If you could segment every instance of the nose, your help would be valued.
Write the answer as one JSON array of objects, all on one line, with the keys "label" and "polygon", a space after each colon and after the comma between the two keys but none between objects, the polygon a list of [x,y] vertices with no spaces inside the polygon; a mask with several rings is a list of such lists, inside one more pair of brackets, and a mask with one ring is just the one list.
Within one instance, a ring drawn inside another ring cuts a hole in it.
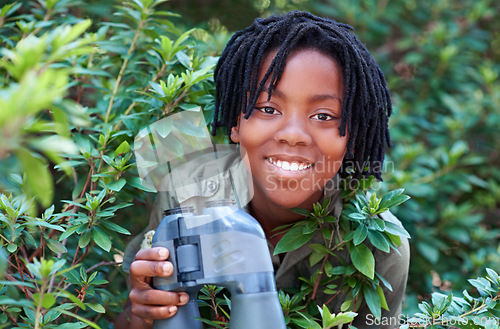
[{"label": "nose", "polygon": [[291,146],[296,146],[301,145],[306,146],[311,143],[312,139],[307,127],[307,123],[294,116],[283,120],[283,124],[279,128],[275,135],[275,140],[280,143],[285,143]]}]

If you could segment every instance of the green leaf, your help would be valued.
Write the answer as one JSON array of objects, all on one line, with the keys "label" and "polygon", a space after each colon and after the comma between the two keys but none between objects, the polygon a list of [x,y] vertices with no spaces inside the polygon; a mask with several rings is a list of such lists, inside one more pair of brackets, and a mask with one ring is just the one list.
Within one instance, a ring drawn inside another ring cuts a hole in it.
[{"label": "green leaf", "polygon": [[307,210],[308,209],[298,208],[292,208],[291,211],[298,214],[302,215],[306,217],[310,217],[311,215],[311,211]]},{"label": "green leaf", "polygon": [[102,229],[100,227],[94,226],[92,228],[92,237],[94,241],[95,241],[97,245],[106,251],[110,251],[112,244],[110,238],[106,232]]},{"label": "green leaf", "polygon": [[48,168],[48,164],[46,160],[40,156],[30,152],[24,148],[18,148],[15,153],[21,162],[27,178],[27,183],[33,194],[40,202],[45,207],[51,206],[54,190],[52,176]]},{"label": "green leaf", "polygon": [[55,230],[62,232],[66,231],[64,229],[64,228],[58,225],[51,224],[44,221],[38,220],[34,220],[36,221],[30,221],[26,223],[28,227],[29,226],[42,226],[50,229]]},{"label": "green leaf", "polygon": [[20,3],[14,2],[14,3],[3,5],[5,6],[1,7],[0,13],[0,17],[7,17],[18,10],[22,5],[22,3]]},{"label": "green leaf", "polygon": [[387,193],[381,198],[381,202],[379,206],[381,208],[391,208],[388,206],[391,200],[396,196],[401,195],[404,191],[404,189],[396,189],[398,190],[394,190]]},{"label": "green leaf", "polygon": [[393,291],[392,286],[384,277],[377,272],[376,271],[376,275],[379,280],[382,281],[382,282],[388,290],[392,292]]},{"label": "green leaf", "polygon": [[350,213],[348,216],[349,218],[354,220],[357,221],[362,221],[366,219],[366,215],[360,213],[354,212],[355,213]]},{"label": "green leaf", "polygon": [[45,293],[42,298],[42,300],[40,300],[40,293],[35,293],[33,296],[34,299],[37,304],[41,304],[44,308],[48,309],[54,305],[56,301],[56,299],[53,295],[49,293]]},{"label": "green leaf", "polygon": [[347,300],[343,302],[341,306],[340,310],[343,312],[347,311],[351,306],[352,302],[352,300]]},{"label": "green leaf", "polygon": [[104,222],[103,220],[101,225],[108,229],[122,234],[129,235],[131,234],[128,230],[109,220],[105,220]]},{"label": "green leaf", "polygon": [[293,322],[298,324],[299,325],[303,328],[314,329],[322,329],[322,328],[314,319],[310,314],[298,312],[296,313],[298,314],[304,318],[304,321],[300,321],[299,319],[294,319]]},{"label": "green leaf", "polygon": [[42,306],[47,309],[51,308],[55,303],[56,301],[56,299],[53,294],[47,293],[45,293],[42,299]]},{"label": "green leaf", "polygon": [[421,242],[416,245],[417,250],[421,253],[421,255],[424,257],[430,262],[433,264],[435,264],[438,262],[440,255],[439,249],[436,247],[429,244],[425,242]]},{"label": "green leaf", "polygon": [[120,179],[120,180],[113,182],[107,185],[107,188],[113,191],[118,192],[126,185],[126,180],[123,178]]},{"label": "green leaf", "polygon": [[[192,67],[192,63],[190,57],[184,52],[181,51],[177,52],[175,56],[184,67],[188,68],[188,69]],[[187,84],[189,84],[188,82]]]},{"label": "green leaf", "polygon": [[80,248],[83,248],[87,246],[90,241],[91,235],[91,231],[88,229],[86,229],[80,237],[78,243]]},{"label": "green leaf", "polygon": [[411,198],[407,195],[400,195],[393,197],[387,204],[384,208],[388,208],[389,209],[394,207],[406,201]]},{"label": "green leaf", "polygon": [[315,233],[318,228],[318,223],[314,221],[310,221],[306,223],[303,228],[303,233],[306,234]]},{"label": "green leaf", "polygon": [[388,311],[389,311],[389,309],[385,296],[383,289],[380,285],[377,285],[376,291],[379,296],[381,305],[382,308]]},{"label": "green leaf", "polygon": [[50,250],[57,254],[62,253],[66,253],[67,251],[67,250],[63,244],[58,241],[51,239],[47,239],[46,242]]},{"label": "green leaf", "polygon": [[59,238],[59,241],[62,241],[74,233],[80,227],[76,225],[75,225],[67,228],[66,231],[61,234]]},{"label": "green leaf", "polygon": [[384,231],[385,229],[385,222],[383,219],[376,217],[374,217],[370,219],[370,223],[373,228],[379,231]]},{"label": "green leaf", "polygon": [[354,245],[358,245],[362,243],[366,238],[368,234],[368,230],[366,226],[362,224],[356,229],[354,233],[353,240]]},{"label": "green leaf", "polygon": [[123,141],[116,149],[114,153],[115,158],[117,158],[120,154],[124,154],[129,152],[130,150],[130,146],[128,142],[127,141]]},{"label": "green leaf", "polygon": [[397,246],[401,246],[401,240],[400,236],[394,235],[386,231],[385,233],[393,244]]},{"label": "green leaf", "polygon": [[381,233],[377,231],[369,230],[368,233],[368,237],[371,244],[375,247],[387,253],[390,251],[390,245],[385,236]]},{"label": "green leaf", "polygon": [[12,243],[13,244],[9,244],[7,247],[7,251],[10,253],[13,253],[17,251],[18,246],[17,245]]},{"label": "green leaf", "polygon": [[71,318],[75,318],[79,320],[96,329],[101,329],[99,326],[92,322],[84,318],[83,317],[64,310],[60,310],[60,312],[70,317]]},{"label": "green leaf", "polygon": [[402,227],[398,225],[388,221],[384,221],[385,223],[385,232],[387,232],[391,234],[408,238],[410,238],[410,234]]},{"label": "green leaf", "polygon": [[380,318],[381,316],[381,303],[380,298],[376,290],[372,287],[367,287],[365,286],[363,290],[364,296],[366,303],[370,310],[376,318]]},{"label": "green leaf", "polygon": [[326,305],[323,305],[322,309],[321,310],[322,322],[323,328],[327,328],[331,327],[329,324],[330,320],[331,322],[332,315],[330,311]]},{"label": "green leaf", "polygon": [[347,324],[353,321],[353,320],[357,315],[357,313],[353,312],[347,312],[345,313],[339,313],[333,318],[328,321],[328,325],[330,325],[326,328],[335,328],[344,324]]},{"label": "green leaf", "polygon": [[315,264],[316,264],[320,262],[325,256],[325,254],[323,253],[319,253],[315,251],[313,251],[309,256],[309,263],[312,268]]},{"label": "green leaf", "polygon": [[1,298],[0,301],[0,305],[6,305],[9,307],[15,306],[28,307],[33,307],[32,302],[27,300],[17,300],[13,299],[6,297],[8,298]]},{"label": "green leaf", "polygon": [[356,269],[369,278],[373,280],[375,273],[375,262],[374,257],[372,253],[367,246],[361,244],[356,246],[351,244],[349,249],[352,262]]},{"label": "green leaf", "polygon": [[274,251],[274,255],[298,249],[309,241],[314,236],[315,232],[312,232],[308,234],[303,234],[303,225],[296,225],[287,232],[280,240],[277,244]]},{"label": "green leaf", "polygon": [[487,268],[486,267],[487,274],[488,272],[488,277],[490,278],[492,282],[498,286],[500,286],[500,278],[497,272],[496,273],[493,269]]},{"label": "green leaf", "polygon": [[343,266],[339,266],[332,268],[329,272],[330,275],[340,275],[345,274],[346,268]]},{"label": "green leaf", "polygon": [[94,311],[98,313],[105,313],[105,308],[101,304],[95,303],[86,303],[86,305]]}]

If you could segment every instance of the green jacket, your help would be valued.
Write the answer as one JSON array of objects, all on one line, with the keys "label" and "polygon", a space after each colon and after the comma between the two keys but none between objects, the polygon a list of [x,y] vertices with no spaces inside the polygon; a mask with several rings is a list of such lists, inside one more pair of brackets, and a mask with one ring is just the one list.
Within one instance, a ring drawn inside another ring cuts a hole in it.
[{"label": "green jacket", "polygon": [[[172,169],[170,175],[161,184],[154,207],[150,215],[149,223],[144,232],[149,232],[156,229],[163,217],[163,211],[176,206],[192,206],[196,209],[201,210],[205,202],[210,200],[231,199],[237,202],[241,208],[245,209],[245,205],[252,199],[248,189],[248,174],[237,151],[228,146],[217,151],[217,158],[210,152],[196,157]],[[402,238],[402,243],[397,252],[393,250],[389,253],[373,248],[375,260],[375,270],[391,284],[393,291],[383,288],[390,312],[383,310],[381,319],[376,321],[367,306],[363,303],[360,308],[353,324],[359,328],[391,328],[398,327],[401,319],[401,308],[408,276],[410,253],[407,239]],[[296,250],[286,253],[284,257],[272,256],[275,272],[277,289],[300,288],[299,276],[308,277],[312,275],[320,264],[313,267],[309,265],[309,256],[312,250],[308,244],[322,242],[320,232],[307,244]],[[335,178],[326,187],[322,201],[329,198],[331,214],[339,219],[342,208],[340,190],[335,188]],[[123,265],[124,270],[128,272],[131,263],[139,248],[147,246],[144,242],[145,236],[141,234],[133,239],[126,248]],[[343,295],[339,294],[327,304],[333,313],[340,313],[340,306],[345,300]],[[382,219],[402,226],[400,221],[389,212],[381,214]],[[330,300],[332,296],[320,292],[316,297],[317,304],[321,305]],[[347,250],[341,250],[337,255],[349,262],[349,256]],[[331,257],[330,261],[334,267],[342,265],[337,258]],[[273,254],[273,246],[268,242],[271,255]]]}]

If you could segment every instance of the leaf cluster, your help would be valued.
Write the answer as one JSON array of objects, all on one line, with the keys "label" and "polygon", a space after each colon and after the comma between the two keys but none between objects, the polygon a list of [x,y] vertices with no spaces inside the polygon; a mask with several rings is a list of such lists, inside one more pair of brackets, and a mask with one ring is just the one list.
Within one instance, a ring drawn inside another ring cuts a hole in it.
[{"label": "leaf cluster", "polygon": [[436,290],[460,292],[467,284],[467,278],[479,276],[487,268],[500,269],[500,260],[498,256],[500,187],[498,128],[500,121],[499,103],[500,49],[499,22],[496,18],[499,7],[494,0],[462,0],[450,2],[439,2],[423,0],[399,1],[374,1],[358,0],[345,2],[311,0],[309,9],[318,14],[328,16],[351,25],[360,39],[365,42],[385,74],[393,102],[393,113],[390,120],[391,137],[394,147],[387,149],[383,191],[402,189],[412,198],[394,211],[412,236],[411,249],[412,256],[408,291],[409,295],[408,312],[416,312],[417,296],[430,296]]},{"label": "leaf cluster", "polygon": [[[309,259],[311,267],[316,265],[316,271],[310,278],[300,278],[303,283],[299,293],[291,297],[281,296],[282,305],[289,323],[301,328],[328,328],[335,325],[351,322],[362,302],[366,303],[372,313],[377,317],[381,316],[382,309],[388,309],[384,293],[384,288],[392,291],[392,287],[380,274],[376,273],[373,251],[377,249],[387,253],[401,245],[401,239],[410,237],[404,228],[384,219],[380,215],[410,198],[404,194],[402,189],[392,191],[378,198],[375,192],[371,193],[365,191],[373,181],[373,177],[358,181],[353,191],[346,191],[343,195],[343,209],[339,219],[331,215],[330,199],[326,199],[322,204],[314,204],[313,212],[303,209],[294,210],[306,218],[289,226],[275,229],[280,233],[286,232],[277,244],[274,253],[277,254],[298,249],[306,245],[312,249]],[[341,312],[347,312],[336,315],[330,314],[326,305],[318,311],[311,308],[312,302],[320,291],[331,296],[332,300],[341,293],[347,299],[342,303]],[[350,258],[346,261],[339,252],[346,248]],[[308,243],[317,235],[321,236],[322,243]],[[315,315],[323,320],[323,327],[314,322]]]},{"label": "leaf cluster", "polygon": [[[121,268],[127,237],[145,225],[149,200],[148,189],[140,180],[134,155],[134,138],[140,130],[168,114],[183,110],[198,111],[209,117],[213,106],[213,86],[212,71],[215,61],[213,57],[203,55],[195,44],[201,44],[194,35],[204,35],[199,29],[181,30],[168,19],[179,15],[161,9],[162,0],[134,0],[117,2],[109,19],[95,22],[72,15],[81,11],[83,3],[65,0],[47,0],[23,4],[14,2],[0,7],[0,276],[6,280],[0,281],[0,327],[67,328],[106,327],[121,310],[127,296],[126,277]],[[183,130],[183,134],[190,136],[194,132]]]}]

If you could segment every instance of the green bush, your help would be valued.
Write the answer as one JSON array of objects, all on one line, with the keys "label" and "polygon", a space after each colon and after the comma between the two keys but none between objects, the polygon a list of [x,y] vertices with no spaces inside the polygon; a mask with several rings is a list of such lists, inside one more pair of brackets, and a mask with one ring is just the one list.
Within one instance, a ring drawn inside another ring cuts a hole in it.
[{"label": "green bush", "polygon": [[[140,183],[133,154],[133,140],[140,129],[176,111],[202,111],[209,122],[213,107],[212,68],[229,34],[218,26],[216,32],[181,28],[183,18],[166,10],[162,0],[132,0],[118,3],[111,12],[99,10],[112,7],[98,2],[80,3],[67,0],[46,0],[26,4],[12,3],[0,8],[0,276],[0,327],[68,328],[111,327],[110,322],[120,312],[128,293],[121,265],[125,243],[146,225],[152,195]],[[385,190],[404,188],[412,198],[395,210],[411,232],[413,253],[410,284],[412,294],[427,295],[430,302],[409,301],[407,308],[413,318],[406,327],[430,327],[433,318],[435,327],[451,327],[451,321],[443,322],[444,317],[469,321],[461,327],[469,328],[474,319],[498,318],[499,281],[497,272],[488,269],[485,277],[469,280],[480,296],[468,288],[465,278],[483,275],[487,268],[499,268],[497,205],[500,195],[499,147],[494,138],[499,123],[498,48],[499,35],[494,33],[493,8],[489,1],[465,1],[453,4],[421,5],[418,1],[382,2],[376,6],[368,1],[315,5],[314,9],[356,26],[361,39],[368,42],[387,75],[395,104],[392,132],[395,145],[388,158],[395,163],[394,172],[387,172]],[[279,294],[290,328],[327,328],[350,321],[354,314],[330,314],[329,308],[304,308],[304,295],[314,293],[317,274],[304,294],[293,296]],[[359,196],[353,202],[350,219],[344,217],[343,228],[352,237],[342,242],[357,250],[364,237],[364,223],[377,227],[369,221],[383,201]],[[358,288],[352,298],[365,298],[376,315],[384,304],[378,292],[380,283],[366,262],[356,262],[349,271],[360,271],[362,280],[343,283]],[[201,297],[216,315],[206,322],[223,327],[227,303],[220,289],[206,286]],[[315,229],[329,220],[319,205],[313,216],[291,228],[290,232]],[[433,293],[438,280],[452,282],[453,294]],[[317,262],[329,252],[318,246],[315,255]],[[298,247],[284,239],[280,247],[286,250]],[[492,320],[479,326],[486,328],[499,328]],[[264,1],[259,6],[266,10]]]},{"label": "green bush", "polygon": [[162,1],[130,1],[117,3],[113,20],[94,25],[90,21],[77,17],[78,10],[68,1],[47,0],[33,3],[28,8],[15,3],[2,7],[0,14],[1,55],[0,66],[0,233],[1,273],[4,278],[0,283],[0,326],[59,328],[108,327],[111,320],[121,310],[127,295],[126,278],[120,266],[127,234],[138,233],[136,227],[147,222],[149,197],[140,183],[131,148],[137,131],[167,114],[181,110],[210,112],[213,96],[212,68],[215,62],[213,57],[200,55],[193,35],[200,39],[211,37],[202,30],[180,31],[168,20],[176,14],[155,9]]},{"label": "green bush", "polygon": [[390,122],[393,146],[387,160],[393,163],[383,177],[388,189],[404,188],[411,199],[394,211],[411,234],[412,254],[409,287],[412,300],[407,307],[409,312],[416,312],[416,295],[425,296],[440,290],[460,292],[467,283],[465,279],[483,274],[485,267],[500,269],[500,226],[499,215],[500,193],[500,146],[497,140],[500,121],[500,86],[498,82],[500,70],[498,3],[487,0],[433,1],[419,0],[397,1],[369,1],[361,0],[340,2],[332,1],[311,1],[311,9],[320,14],[329,16],[352,25],[360,39],[367,43],[386,75],[394,104],[394,113]]}]

